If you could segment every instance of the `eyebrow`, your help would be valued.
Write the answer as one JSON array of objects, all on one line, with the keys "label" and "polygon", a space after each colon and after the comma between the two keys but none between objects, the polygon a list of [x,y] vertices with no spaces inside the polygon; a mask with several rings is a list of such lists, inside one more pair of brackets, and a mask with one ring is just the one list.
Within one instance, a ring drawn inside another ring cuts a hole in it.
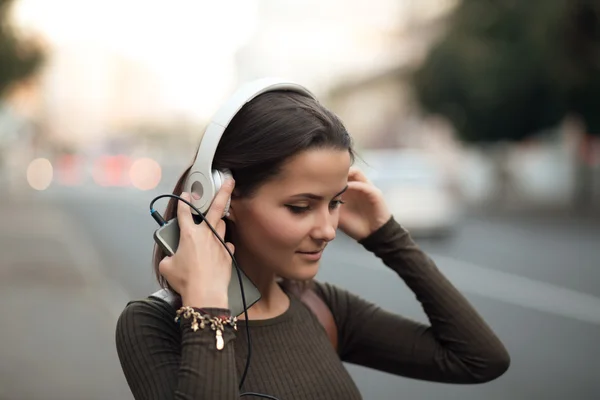
[{"label": "eyebrow", "polygon": [[[303,197],[316,200],[322,200],[325,198],[322,196],[311,193],[301,193],[299,194],[294,195],[291,197]],[[342,190],[332,197],[337,197],[341,195],[348,189],[348,185],[346,185]]]}]

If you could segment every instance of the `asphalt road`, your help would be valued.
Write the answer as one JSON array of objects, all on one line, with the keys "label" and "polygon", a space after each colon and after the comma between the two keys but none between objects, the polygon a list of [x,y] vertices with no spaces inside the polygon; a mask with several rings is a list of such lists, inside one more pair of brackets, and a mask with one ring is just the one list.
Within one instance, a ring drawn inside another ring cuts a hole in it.
[{"label": "asphalt road", "polygon": [[[600,227],[592,222],[530,218],[467,217],[456,236],[444,242],[417,240],[437,263],[440,268],[465,294],[504,341],[512,357],[511,367],[503,377],[491,383],[471,386],[448,385],[414,381],[350,365],[348,367],[366,399],[459,399],[463,400],[514,399],[561,399],[588,400],[600,398],[600,252]],[[76,241],[85,240],[97,260],[99,271],[107,283],[100,294],[111,312],[102,331],[112,333],[115,316],[128,299],[144,297],[156,289],[150,264],[155,224],[147,210],[153,194],[124,190],[74,190],[60,189],[38,194],[35,200],[57,209],[78,227]],[[341,235],[327,250],[318,278],[341,285],[395,312],[426,321],[420,306],[401,280],[374,257],[348,238]],[[114,352],[114,348],[94,348],[80,361],[92,369],[101,369],[107,352]],[[124,387],[123,379],[115,378],[113,386]],[[106,388],[106,398],[114,398],[116,392]],[[129,398],[121,388],[117,395]],[[110,361],[114,370],[114,357]]]}]

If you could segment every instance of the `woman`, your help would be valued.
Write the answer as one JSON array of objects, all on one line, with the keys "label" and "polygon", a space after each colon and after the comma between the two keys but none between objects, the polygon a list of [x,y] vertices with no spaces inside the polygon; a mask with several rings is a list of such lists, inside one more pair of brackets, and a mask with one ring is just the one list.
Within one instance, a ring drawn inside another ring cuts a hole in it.
[{"label": "woman", "polygon": [[[244,368],[249,346],[243,333],[246,323],[251,327],[251,365],[243,387],[245,391],[265,393],[280,399],[360,399],[360,393],[341,362],[348,362],[407,377],[438,382],[481,383],[500,377],[509,367],[509,357],[503,345],[479,315],[412,240],[408,232],[392,217],[379,190],[358,170],[351,167],[354,156],[351,138],[338,118],[315,101],[298,93],[270,92],[260,95],[242,108],[225,131],[215,155],[213,169],[230,169],[235,180],[223,185],[207,214],[207,220],[225,237],[240,266],[260,290],[263,298],[248,310],[248,320],[237,320],[237,330],[224,324],[221,347],[215,345],[215,331],[193,328],[192,320],[181,315],[175,324],[176,310],[159,298],[129,303],[117,323],[117,349],[127,381],[136,399],[239,399],[238,380]],[[182,234],[176,255],[165,258],[159,248],[155,254],[155,271],[161,284],[180,294],[182,304],[208,317],[228,316],[227,286],[231,277],[230,255],[204,224],[194,225],[188,205],[171,200],[164,217],[178,217]],[[335,238],[338,227],[396,272],[421,302],[432,326],[423,325],[384,310],[334,285],[314,281],[323,249]],[[288,282],[303,282],[303,290],[312,291],[329,307],[337,328],[337,349],[333,347],[317,316],[289,288]],[[231,194],[231,205],[225,221],[220,218]],[[185,173],[173,191],[181,194]]]}]

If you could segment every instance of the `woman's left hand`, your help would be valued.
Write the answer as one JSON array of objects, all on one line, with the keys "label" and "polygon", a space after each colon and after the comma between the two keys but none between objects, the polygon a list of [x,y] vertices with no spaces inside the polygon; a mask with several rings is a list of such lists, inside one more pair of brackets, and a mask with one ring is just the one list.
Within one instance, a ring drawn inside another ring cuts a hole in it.
[{"label": "woman's left hand", "polygon": [[373,185],[359,169],[351,166],[348,177],[348,188],[343,197],[344,203],[340,209],[339,228],[347,235],[358,241],[364,239],[385,224],[391,217],[391,213],[388,208],[380,189]]}]

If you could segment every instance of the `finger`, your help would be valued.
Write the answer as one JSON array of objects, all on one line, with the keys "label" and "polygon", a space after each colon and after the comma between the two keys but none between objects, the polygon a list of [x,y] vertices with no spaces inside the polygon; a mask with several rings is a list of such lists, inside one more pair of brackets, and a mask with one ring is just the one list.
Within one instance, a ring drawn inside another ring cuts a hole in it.
[{"label": "finger", "polygon": [[365,174],[357,167],[351,167],[349,171],[348,177],[350,181],[356,181],[368,183],[369,181]]},{"label": "finger", "polygon": [[170,271],[172,263],[172,257],[170,256],[165,256],[160,262],[158,268],[159,266],[159,271],[162,276],[168,275],[169,270]]},{"label": "finger", "polygon": [[[177,214],[178,222],[180,229],[185,228],[189,228],[195,225],[191,214],[190,207],[186,203],[182,201],[178,201],[177,210]],[[180,197],[185,200],[190,201],[191,197],[190,197],[189,193],[182,193]]]},{"label": "finger", "polygon": [[348,191],[354,191],[367,194],[371,194],[377,190],[379,190],[371,184],[367,182],[357,181],[351,181],[349,182],[348,183]]},{"label": "finger", "polygon": [[223,184],[214,199],[206,215],[206,219],[213,227],[216,226],[223,216],[225,208],[231,196],[235,183],[232,178],[228,178]]},{"label": "finger", "polygon": [[224,239],[226,231],[226,224],[224,220],[222,218],[217,224],[217,225],[215,228],[216,231],[221,238]]}]

